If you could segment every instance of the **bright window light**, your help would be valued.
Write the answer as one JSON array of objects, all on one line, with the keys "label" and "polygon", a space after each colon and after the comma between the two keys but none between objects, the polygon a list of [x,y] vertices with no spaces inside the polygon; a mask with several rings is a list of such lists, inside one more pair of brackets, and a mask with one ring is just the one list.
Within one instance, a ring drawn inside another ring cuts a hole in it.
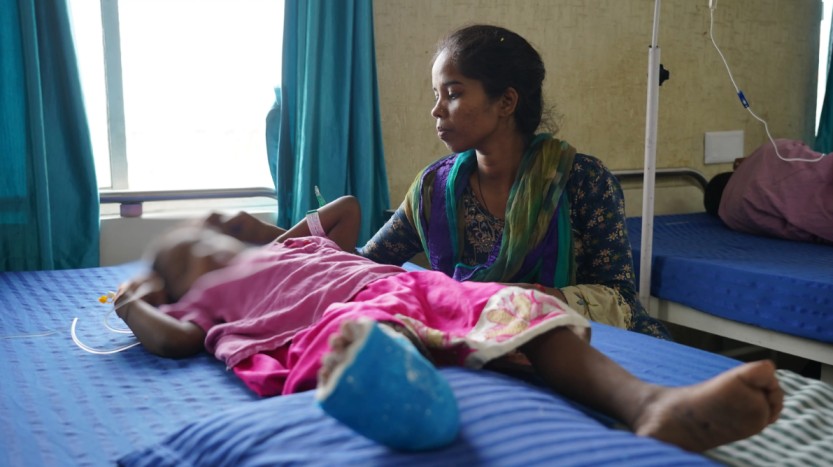
[{"label": "bright window light", "polygon": [[[132,190],[163,190],[272,186],[266,154],[265,135],[265,117],[275,100],[274,88],[280,84],[283,14],[283,0],[118,0],[119,23],[128,188]],[[101,4],[93,0],[70,0],[72,21],[100,188],[112,187],[102,41]]]},{"label": "bright window light", "polygon": [[829,49],[831,26],[831,13],[833,13],[833,0],[823,0],[823,13],[820,28],[819,57],[818,76],[816,121],[815,129],[818,129],[825,95],[828,73],[828,65]]}]

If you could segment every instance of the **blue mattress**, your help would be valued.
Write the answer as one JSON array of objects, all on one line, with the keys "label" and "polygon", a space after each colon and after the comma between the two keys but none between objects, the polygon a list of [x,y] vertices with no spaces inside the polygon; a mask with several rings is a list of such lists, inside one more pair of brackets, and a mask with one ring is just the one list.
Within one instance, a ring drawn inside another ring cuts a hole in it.
[{"label": "blue mattress", "polygon": [[[710,314],[775,331],[833,344],[833,247],[750,235],[730,230],[716,217],[703,213],[695,214],[656,216],[654,225],[651,294],[658,298],[676,302]],[[638,274],[640,252],[641,218],[629,218],[627,224]]]},{"label": "blue mattress", "polygon": [[[156,465],[189,461],[197,465],[278,465],[288,463],[333,464],[528,465],[537,463],[567,465],[710,465],[710,459],[610,427],[610,422],[534,384],[495,373],[454,368],[442,369],[453,385],[462,410],[463,430],[459,441],[444,450],[420,454],[402,454],[374,444],[328,418],[313,404],[311,392],[268,399],[256,399],[221,363],[206,355],[186,360],[167,360],[150,355],[139,346],[114,355],[91,355],[75,345],[69,336],[72,318],[79,317],[78,336],[87,344],[102,348],[119,347],[128,338],[107,332],[100,321],[106,307],[96,299],[136,271],[136,264],[114,267],[63,271],[0,273],[0,463],[4,466],[113,465],[119,458],[127,465]],[[593,324],[594,345],[640,377],[658,383],[676,385],[698,382],[738,363],[734,360],[642,335]]]},{"label": "blue mattress", "polygon": [[98,297],[111,290],[137,270],[136,264],[109,268],[0,274],[0,428],[0,466],[112,465],[118,457],[140,446],[155,442],[162,435],[179,429],[183,424],[255,399],[221,363],[206,355],[189,360],[172,360],[156,358],[136,347],[113,355],[93,355],[82,350],[71,340],[70,329],[73,318],[78,317],[77,333],[82,342],[98,348],[115,348],[131,341],[106,329],[101,320],[108,307],[97,302]]}]

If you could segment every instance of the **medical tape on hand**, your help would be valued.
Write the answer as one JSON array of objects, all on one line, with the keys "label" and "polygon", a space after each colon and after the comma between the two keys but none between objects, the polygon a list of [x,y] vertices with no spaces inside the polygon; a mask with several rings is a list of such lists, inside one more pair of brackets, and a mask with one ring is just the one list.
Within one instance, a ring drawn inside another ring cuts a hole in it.
[{"label": "medical tape on hand", "polygon": [[309,228],[311,235],[321,237],[327,237],[326,231],[324,229],[321,223],[317,210],[312,210],[307,212],[306,217],[307,224]]}]

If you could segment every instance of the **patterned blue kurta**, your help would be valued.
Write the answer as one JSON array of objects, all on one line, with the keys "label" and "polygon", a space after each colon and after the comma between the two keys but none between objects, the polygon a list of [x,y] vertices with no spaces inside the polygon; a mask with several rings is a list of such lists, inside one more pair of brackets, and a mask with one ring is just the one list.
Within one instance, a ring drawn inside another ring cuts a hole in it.
[{"label": "patterned blue kurta", "polygon": [[[630,243],[626,232],[624,200],[619,182],[600,160],[589,155],[577,154],[566,187],[571,209],[570,216],[573,235],[576,267],[576,284],[596,284],[606,286],[621,305],[628,305],[632,312],[629,329],[662,338],[669,338],[668,332],[661,323],[647,314],[637,297]],[[400,206],[391,218],[358,253],[379,263],[402,264],[422,251],[422,246],[415,228],[406,217],[404,207]],[[496,242],[501,242],[504,220],[496,218],[483,208],[469,186],[464,193],[462,199],[466,222],[465,239],[461,261],[468,265],[484,264]]]}]

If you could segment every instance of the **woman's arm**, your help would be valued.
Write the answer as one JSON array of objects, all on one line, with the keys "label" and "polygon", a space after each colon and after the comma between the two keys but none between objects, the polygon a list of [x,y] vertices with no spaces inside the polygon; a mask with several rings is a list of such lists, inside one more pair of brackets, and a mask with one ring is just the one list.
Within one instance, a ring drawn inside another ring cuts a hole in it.
[{"label": "woman's arm", "polygon": [[161,291],[155,290],[149,293],[142,293],[147,289],[149,284],[156,279],[151,276],[147,276],[132,281],[122,286],[114,302],[117,314],[126,324],[145,348],[150,352],[156,355],[169,358],[180,358],[192,356],[204,351],[205,331],[193,322],[187,321],[181,321],[162,312],[157,307],[164,296]]},{"label": "woman's arm", "polygon": [[567,187],[571,202],[571,219],[576,245],[576,284],[562,289],[572,307],[594,320],[613,322],[621,320],[629,329],[668,339],[668,332],[661,323],[649,316],[637,297],[631,247],[627,233],[624,197],[618,179],[596,158],[584,155],[577,156],[573,173],[582,174],[569,181]]},{"label": "woman's arm", "polygon": [[625,222],[624,198],[618,181],[599,159],[585,155],[577,158],[573,170],[577,175],[573,176],[567,186],[571,201],[571,222],[575,239],[578,246],[576,256],[576,283],[602,285],[622,295],[630,305],[636,300],[632,255]]},{"label": "woman's arm", "polygon": [[378,263],[387,264],[401,265],[423,251],[422,245],[417,232],[415,228],[408,218],[403,203],[383,226],[358,252],[362,256],[372,260]]},{"label": "woman's arm", "polygon": [[564,294],[559,288],[543,286],[543,285],[535,283],[503,283],[503,285],[520,287],[526,289],[534,289],[538,291],[555,297],[566,303],[567,300]]}]

